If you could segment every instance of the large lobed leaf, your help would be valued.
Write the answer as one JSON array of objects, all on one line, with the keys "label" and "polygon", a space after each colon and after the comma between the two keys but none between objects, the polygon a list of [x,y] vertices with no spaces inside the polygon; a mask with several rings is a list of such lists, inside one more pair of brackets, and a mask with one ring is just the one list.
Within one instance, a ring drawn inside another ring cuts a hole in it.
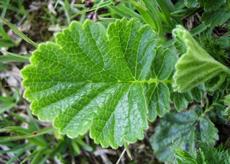
[{"label": "large lobed leaf", "polygon": [[[157,115],[162,116],[169,111],[169,92],[167,86],[168,80],[173,70],[176,59],[176,55],[169,48],[157,47],[158,39],[157,35],[153,32],[149,26],[143,25],[135,20],[130,20],[122,19],[110,24],[106,30],[102,24],[87,21],[82,24],[74,22],[67,28],[56,36],[55,42],[49,42],[41,44],[33,54],[31,60],[31,64],[27,66],[22,70],[23,80],[23,84],[25,88],[25,97],[32,102],[31,106],[33,113],[42,120],[52,121],[55,128],[57,128],[61,134],[65,134],[72,138],[82,135],[89,131],[91,136],[96,143],[100,143],[104,148],[109,146],[116,148],[124,144],[132,143],[144,137],[144,131],[148,126],[147,120],[154,120]],[[154,62],[155,58],[159,61]]]},{"label": "large lobed leaf", "polygon": [[230,74],[230,70],[225,66],[217,61],[204,50],[199,44],[184,27],[180,26],[177,26],[173,31],[174,36],[180,41],[184,43],[186,51],[180,58],[177,62],[176,66],[176,70],[174,76],[175,86],[175,90],[179,91],[180,92],[184,92],[189,90],[195,87],[200,84],[205,82],[213,78],[218,75],[225,74]]}]

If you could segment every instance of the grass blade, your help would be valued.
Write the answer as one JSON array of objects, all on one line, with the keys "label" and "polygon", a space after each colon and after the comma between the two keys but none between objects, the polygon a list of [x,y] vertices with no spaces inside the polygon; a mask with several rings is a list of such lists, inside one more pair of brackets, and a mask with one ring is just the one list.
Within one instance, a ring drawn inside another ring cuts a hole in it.
[{"label": "grass blade", "polygon": [[24,56],[9,52],[7,52],[6,55],[4,55],[0,56],[0,62],[3,63],[18,62],[27,62],[29,61],[29,57],[28,56]]},{"label": "grass blade", "polygon": [[40,130],[36,131],[33,132],[33,133],[25,135],[16,136],[12,136],[0,137],[0,143],[2,143],[10,141],[22,140],[27,139],[33,138],[37,136],[40,136],[51,132],[55,129],[48,127],[50,128],[44,128]]},{"label": "grass blade", "polygon": [[35,47],[37,47],[37,43],[36,43],[33,41],[22,32],[13,24],[12,24],[7,20],[4,18],[0,18],[0,22],[1,21],[5,24],[16,34],[28,43],[34,46]]}]

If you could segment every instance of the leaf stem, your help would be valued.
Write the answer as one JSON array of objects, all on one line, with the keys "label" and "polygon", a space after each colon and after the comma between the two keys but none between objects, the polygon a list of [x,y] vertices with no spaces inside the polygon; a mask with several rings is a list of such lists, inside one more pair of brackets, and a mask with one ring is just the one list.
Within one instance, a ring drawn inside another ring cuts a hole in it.
[{"label": "leaf stem", "polygon": [[129,158],[132,160],[132,156],[128,147],[128,146],[127,142],[124,146],[125,146],[125,149]]}]

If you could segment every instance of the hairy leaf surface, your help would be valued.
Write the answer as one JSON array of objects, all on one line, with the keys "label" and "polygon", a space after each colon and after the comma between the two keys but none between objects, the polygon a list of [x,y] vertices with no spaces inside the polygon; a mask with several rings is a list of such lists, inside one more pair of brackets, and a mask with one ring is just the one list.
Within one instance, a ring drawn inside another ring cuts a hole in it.
[{"label": "hairy leaf surface", "polygon": [[[104,148],[109,146],[116,148],[124,144],[132,143],[139,139],[143,139],[144,135],[144,131],[148,126],[147,119],[154,120],[155,116],[150,117],[147,113],[153,113],[161,116],[169,110],[169,106],[162,106],[165,102],[169,103],[169,96],[168,89],[166,85],[174,67],[176,56],[167,49],[157,49],[158,38],[148,25],[143,25],[135,20],[127,20],[123,19],[110,24],[107,29],[101,24],[87,21],[82,24],[74,22],[66,29],[57,35],[55,42],[42,43],[33,54],[31,60],[31,64],[23,69],[22,73],[23,77],[23,84],[25,88],[25,97],[32,102],[31,106],[33,113],[42,120],[52,121],[54,126],[63,134],[65,134],[72,138],[82,135],[89,131],[91,136],[96,143],[100,143]],[[164,89],[164,100],[156,98],[154,102],[163,101],[161,106],[155,104],[151,101],[153,97],[163,97],[157,93]],[[160,61],[154,62],[155,58]],[[158,67],[153,65],[158,63]]]},{"label": "hairy leaf surface", "polygon": [[177,26],[177,27],[173,32],[174,36],[179,40],[185,44],[186,51],[180,58],[177,62],[176,67],[176,71],[174,75],[175,87],[176,90],[180,92],[184,92],[189,90],[204,82],[205,82],[220,74],[229,74],[230,70],[226,67],[217,61],[206,52],[191,35],[188,31],[181,26]]}]

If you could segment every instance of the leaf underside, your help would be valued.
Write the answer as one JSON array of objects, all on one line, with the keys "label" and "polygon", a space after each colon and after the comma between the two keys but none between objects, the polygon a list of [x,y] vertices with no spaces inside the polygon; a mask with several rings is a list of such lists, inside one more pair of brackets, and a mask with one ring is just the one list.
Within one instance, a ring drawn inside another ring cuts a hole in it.
[{"label": "leaf underside", "polygon": [[217,61],[206,52],[191,35],[190,33],[181,26],[177,26],[177,27],[173,32],[174,36],[185,44],[186,52],[181,56],[176,65],[176,70],[174,76],[175,85],[174,86],[176,91],[183,92],[187,91],[209,80],[218,75],[223,74],[228,74],[230,71],[229,69]]},{"label": "leaf underside", "polygon": [[[102,24],[87,21],[82,24],[73,21],[70,26],[56,36],[55,42],[41,43],[30,59],[31,63],[22,70],[23,82],[25,89],[25,96],[31,103],[32,112],[42,120],[52,121],[55,128],[57,128],[61,134],[65,134],[72,138],[82,135],[89,131],[91,137],[96,143],[100,143],[104,147],[110,146],[114,148],[127,144],[135,142],[139,139],[143,139],[144,135],[144,131],[148,126],[148,119],[153,121],[156,115],[162,116],[169,111],[169,105],[161,104],[165,102],[169,104],[169,92],[166,84],[173,70],[176,59],[167,48],[157,48],[158,38],[148,25],[143,25],[135,20],[129,20],[123,19],[110,24],[107,30]],[[164,97],[164,102],[152,102],[153,97]],[[154,58],[159,58],[158,66],[154,66]],[[165,90],[160,94],[155,91]]]}]

